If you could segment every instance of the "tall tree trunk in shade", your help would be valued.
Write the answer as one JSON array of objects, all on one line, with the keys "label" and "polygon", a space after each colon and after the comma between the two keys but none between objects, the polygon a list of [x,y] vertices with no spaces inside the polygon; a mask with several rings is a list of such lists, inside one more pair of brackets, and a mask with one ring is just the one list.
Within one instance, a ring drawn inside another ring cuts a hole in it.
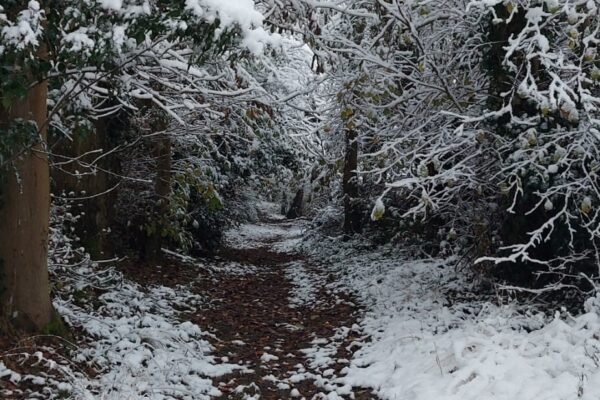
[{"label": "tall tree trunk in shade", "polygon": [[[75,225],[77,236],[81,239],[81,243],[91,255],[93,259],[103,259],[115,256],[109,238],[109,232],[114,223],[120,176],[120,165],[118,153],[111,153],[118,144],[118,137],[125,128],[126,116],[118,113],[97,119],[94,131],[80,135],[73,135],[72,140],[68,140],[63,136],[56,138],[50,138],[53,156],[59,161],[78,160],[51,169],[52,190],[57,196],[72,192],[83,199],[73,204],[74,210],[79,213],[79,219]],[[100,149],[104,154],[100,160],[94,162]],[[77,175],[77,171],[84,173],[84,175]]]},{"label": "tall tree trunk in shade", "polygon": [[[46,124],[47,114],[47,80],[30,88],[25,98],[17,100],[7,109],[0,109],[0,124],[6,126],[16,119],[36,121],[42,142],[23,153],[2,170],[4,177],[0,189],[3,201],[0,207],[0,259],[2,263],[2,275],[0,279],[2,285],[1,306],[3,317],[19,327],[38,331],[51,321],[53,313],[50,296],[47,262],[48,254],[49,206],[50,202],[48,158],[45,147],[47,132]],[[45,48],[40,48],[40,56],[46,56]]]},{"label": "tall tree trunk in shade", "polygon": [[349,234],[360,232],[361,219],[361,215],[356,203],[359,195],[358,184],[358,179],[356,171],[358,166],[358,147],[357,134],[354,129],[346,129],[346,145],[344,162],[343,179],[344,209],[344,233]]},{"label": "tall tree trunk in shade", "polygon": [[[172,170],[171,138],[166,132],[154,139],[154,156],[156,160],[156,173],[154,183],[154,188],[157,199],[154,218],[155,228],[147,239],[145,257],[148,260],[155,260],[160,258],[161,250],[163,243],[163,228],[167,221],[170,205]],[[167,129],[168,125],[166,122],[160,122],[156,128],[159,132]]]}]

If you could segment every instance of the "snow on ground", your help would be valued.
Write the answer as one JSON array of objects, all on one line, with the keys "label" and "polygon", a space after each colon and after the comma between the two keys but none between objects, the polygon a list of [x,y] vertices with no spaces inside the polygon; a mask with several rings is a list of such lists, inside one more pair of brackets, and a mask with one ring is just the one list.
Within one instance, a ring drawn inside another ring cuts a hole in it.
[{"label": "snow on ground", "polygon": [[[186,284],[173,288],[158,285],[143,287],[127,279],[113,268],[92,263],[81,248],[76,247],[76,243],[62,233],[68,231],[54,209],[50,241],[50,271],[54,285],[54,306],[66,323],[82,334],[84,343],[78,346],[60,338],[62,346],[67,345],[69,356],[65,358],[50,345],[23,347],[0,355],[0,381],[12,383],[0,385],[0,398],[58,399],[67,398],[77,400],[185,400],[197,400],[208,399],[221,394],[211,379],[239,370],[248,371],[245,367],[228,363],[211,355],[213,348],[208,340],[219,340],[196,325],[179,317],[183,313],[193,313],[208,300],[191,292]],[[9,365],[22,364],[20,371],[25,370],[32,375],[22,375],[10,369]],[[229,265],[231,271],[246,271],[246,267]],[[92,377],[85,371],[86,367],[97,372]]]},{"label": "snow on ground", "polygon": [[[382,399],[439,400],[597,400],[600,396],[600,297],[587,300],[585,314],[573,316],[561,309],[551,316],[532,307],[474,295],[474,287],[464,272],[456,271],[447,260],[412,260],[391,247],[374,250],[359,250],[360,243],[343,242],[313,234],[301,245],[313,258],[314,263],[293,262],[284,266],[285,276],[293,285],[288,301],[295,308],[314,305],[324,287],[332,296],[350,291],[364,308],[364,314],[356,325],[339,326],[331,337],[314,337],[310,346],[302,351],[306,359],[284,375],[268,374],[264,379],[290,391],[292,398],[303,394],[294,386],[304,380],[311,380],[323,391],[322,398],[335,399],[349,395],[354,387],[369,388]],[[178,321],[180,312],[195,312],[196,306],[207,301],[182,286],[175,288],[156,286],[145,288],[127,280],[110,268],[100,268],[87,261],[67,267],[59,263],[52,270],[60,279],[55,306],[69,324],[79,328],[90,337],[87,345],[75,350],[75,362],[97,368],[100,373],[92,378],[75,365],[50,359],[47,351],[14,353],[14,359],[30,361],[51,373],[18,374],[5,362],[11,355],[0,361],[0,378],[17,386],[24,382],[40,390],[31,392],[28,398],[51,399],[60,396],[84,400],[151,399],[208,399],[221,393],[211,379],[245,367],[212,356],[209,340],[217,340],[192,323]],[[276,224],[251,224],[229,231],[227,236],[235,248],[273,246],[300,240],[303,224],[297,221]],[[252,273],[250,266],[234,263],[200,264],[195,260],[197,268],[214,269],[215,273],[240,274]],[[275,365],[286,356],[274,343],[264,349],[260,360],[266,365]],[[341,345],[356,351],[351,360],[337,359]],[[3,397],[20,394],[17,388],[0,392]],[[291,324],[283,324],[284,329],[303,329]],[[337,278],[329,283],[324,277],[331,273]],[[63,243],[59,247],[69,253],[71,248]],[[347,338],[359,338],[348,347]],[[306,266],[319,265],[319,272]],[[335,366],[346,365],[339,373]]]},{"label": "snow on ground", "polygon": [[[99,296],[97,305],[93,309],[85,304],[77,305],[70,299],[56,299],[54,305],[68,324],[82,329],[89,337],[89,345],[78,350],[75,360],[99,367],[104,372],[89,382],[89,390],[102,399],[195,399],[207,399],[221,393],[212,384],[211,378],[223,375],[240,368],[236,365],[220,364],[210,354],[212,347],[198,326],[190,322],[178,322],[177,317],[180,310],[194,311],[199,298],[182,286],[174,289],[158,286],[144,290],[137,284],[125,280],[116,276],[117,282],[114,288]],[[83,276],[93,271],[82,267],[78,273]]]},{"label": "snow on ground", "polygon": [[305,264],[301,262],[292,262],[286,266],[284,271],[287,280],[291,282],[292,286],[288,299],[289,304],[293,308],[305,306],[316,306],[318,303],[318,291],[323,285],[324,278],[318,277],[313,273],[307,271]]},{"label": "snow on ground", "polygon": [[[22,353],[16,355],[23,359],[40,357],[34,365],[41,364],[38,373],[23,377],[0,363],[0,379],[13,380],[17,389],[0,391],[0,397],[28,393],[27,398],[51,399],[68,397],[77,400],[120,400],[124,399],[183,400],[209,399],[222,393],[213,384],[212,378],[228,374],[236,370],[246,370],[245,367],[224,363],[210,354],[213,348],[207,339],[215,339],[212,335],[204,332],[196,325],[188,321],[180,322],[177,316],[182,312],[194,312],[202,299],[183,286],[173,288],[154,286],[145,289],[125,279],[113,269],[100,269],[89,262],[60,271],[53,269],[53,274],[64,274],[59,296],[54,299],[54,305],[67,324],[85,333],[85,343],[74,349],[70,357],[76,363],[57,363],[51,359],[46,359],[43,352],[32,354]],[[80,369],[81,365],[88,365],[99,373],[91,378]],[[29,382],[27,392],[21,392],[19,384]],[[58,373],[50,379],[49,373],[58,369]],[[103,293],[96,298],[92,292],[97,290]],[[40,390],[30,389],[39,385]]]},{"label": "snow on ground", "polygon": [[256,273],[257,267],[251,264],[226,261],[222,261],[217,257],[216,257],[208,262],[189,256],[165,249],[162,249],[163,253],[179,261],[196,268],[201,269],[211,274],[216,275],[222,274],[227,275],[241,276]]},{"label": "snow on ground", "polygon": [[297,249],[300,244],[301,244],[303,235],[303,228],[297,228],[292,231],[287,237],[275,243],[272,247],[272,249],[279,253],[294,253]]},{"label": "snow on ground", "polygon": [[[317,258],[327,260],[332,270],[337,272],[339,280],[328,287],[333,291],[352,290],[367,309],[359,328],[372,339],[356,345],[360,347],[341,377],[335,380],[336,384],[372,388],[382,399],[439,400],[567,400],[579,398],[591,400],[600,398],[600,298],[588,301],[586,314],[574,317],[561,310],[554,317],[514,304],[495,305],[491,302],[471,296],[463,300],[447,295],[449,291],[470,287],[470,283],[445,260],[407,260],[396,252],[359,252],[335,241],[324,243],[321,238],[310,241],[308,245]],[[324,355],[327,362],[329,340],[308,350],[308,355]]]},{"label": "snow on ground", "polygon": [[[312,369],[320,372],[327,371],[329,367],[336,363],[335,357],[340,344],[348,335],[350,328],[346,327],[339,327],[331,338],[316,338],[310,343],[314,346],[302,350],[306,355],[308,361],[307,365]],[[324,376],[330,376],[330,373],[324,373]],[[345,363],[347,360],[343,360]]]},{"label": "snow on ground", "polygon": [[300,244],[305,231],[307,222],[303,220],[297,220],[285,221],[286,217],[279,213],[279,205],[265,201],[256,203],[257,213],[261,220],[270,222],[245,223],[230,229],[225,232],[225,242],[229,247],[239,249],[253,249],[263,247],[270,247],[275,251],[280,253],[293,252]]},{"label": "snow on ground", "polygon": [[286,217],[280,213],[281,207],[279,204],[266,201],[257,201],[255,204],[256,209],[259,219],[264,220],[278,221],[282,221],[286,219]]},{"label": "snow on ground", "polygon": [[89,400],[93,399],[84,382],[84,375],[69,365],[69,361],[61,357],[50,348],[45,346],[36,351],[31,351],[30,347],[17,348],[2,354],[2,358],[6,361],[17,362],[22,371],[31,368],[31,373],[21,374],[13,370],[0,361],[0,379],[9,383],[0,386],[0,399],[19,399],[24,398],[32,400],[37,399],[43,400],[63,398],[67,393],[71,398]]},{"label": "snow on ground", "polygon": [[293,249],[300,241],[304,230],[302,225],[292,222],[288,223],[267,223],[245,224],[236,227],[225,232],[225,243],[233,248],[242,249],[250,249],[269,246],[275,242],[277,242],[273,249],[280,252],[284,252]]},{"label": "snow on ground", "polygon": [[[311,380],[316,386],[322,390],[314,399],[325,399],[332,400],[346,398],[353,395],[353,387],[358,387],[358,385],[353,385],[345,380],[342,375],[346,374],[347,368],[343,368],[341,374],[336,371],[337,366],[350,364],[350,360],[337,357],[339,351],[342,346],[348,346],[344,343],[350,332],[362,332],[361,328],[357,325],[350,327],[341,326],[337,328],[332,336],[327,338],[316,337],[311,341],[311,346],[300,350],[305,356],[305,360],[295,366],[295,371],[289,373],[283,382],[293,385],[305,380]],[[349,347],[352,348],[360,344],[352,342]]]}]

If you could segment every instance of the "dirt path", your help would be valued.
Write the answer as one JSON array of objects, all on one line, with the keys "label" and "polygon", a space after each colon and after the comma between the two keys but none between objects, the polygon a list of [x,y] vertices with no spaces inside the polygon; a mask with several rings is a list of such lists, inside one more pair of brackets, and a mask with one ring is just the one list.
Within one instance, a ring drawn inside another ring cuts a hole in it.
[{"label": "dirt path", "polygon": [[288,221],[270,214],[259,223],[243,225],[228,232],[225,246],[215,260],[180,259],[167,267],[148,268],[133,264],[123,270],[127,275],[146,285],[158,284],[176,287],[183,284],[201,297],[199,308],[192,314],[183,314],[180,318],[189,320],[215,336],[210,340],[215,348],[211,354],[224,363],[237,364],[245,368],[231,375],[214,378],[214,384],[221,392],[220,399],[363,399],[377,399],[367,390],[352,388],[342,382],[343,372],[357,347],[355,342],[364,340],[355,324],[361,312],[348,294],[331,292],[325,285],[334,278],[301,254],[293,251],[303,234],[303,221]]},{"label": "dirt path", "polygon": [[[337,379],[352,354],[351,343],[358,338],[351,328],[360,312],[350,298],[343,295],[330,293],[323,288],[328,278],[320,269],[288,248],[301,234],[298,222],[270,221],[259,224],[242,226],[228,238],[228,246],[219,254],[224,273],[212,273],[210,279],[199,280],[197,287],[199,294],[210,300],[210,307],[191,317],[192,321],[218,338],[215,353],[225,361],[244,365],[250,370],[219,378],[217,384],[225,399],[353,398],[366,399],[374,398],[369,392],[344,388]],[[228,265],[238,266],[242,272],[233,273]]]}]

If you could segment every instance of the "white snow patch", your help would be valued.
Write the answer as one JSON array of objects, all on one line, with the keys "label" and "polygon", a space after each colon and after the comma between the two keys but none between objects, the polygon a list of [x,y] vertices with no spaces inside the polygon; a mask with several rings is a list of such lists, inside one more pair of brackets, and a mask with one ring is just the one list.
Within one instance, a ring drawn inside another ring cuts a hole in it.
[{"label": "white snow patch", "polygon": [[314,306],[318,304],[317,297],[319,288],[323,286],[324,282],[323,278],[307,271],[304,263],[300,262],[294,262],[287,265],[284,270],[286,279],[287,279],[292,283],[292,288],[289,294],[288,300],[290,307],[295,308],[309,305]]},{"label": "white snow patch", "polygon": [[[381,399],[442,400],[537,400],[596,399],[600,397],[600,327],[599,300],[589,300],[586,314],[573,316],[559,311],[552,319],[534,309],[511,303],[499,306],[480,298],[454,298],[450,303],[445,293],[450,289],[469,288],[470,283],[445,260],[407,260],[387,248],[388,255],[373,252],[361,253],[348,247],[336,250],[332,248],[346,246],[337,242],[319,245],[314,242],[309,245],[318,258],[329,260],[332,270],[338,271],[339,281],[329,286],[334,290],[351,290],[368,310],[358,328],[372,340],[356,344],[357,351],[347,368],[342,371],[346,375],[329,381],[338,385],[372,388]],[[331,353],[316,346],[306,351],[314,367],[326,366]]]},{"label": "white snow patch", "polygon": [[[188,321],[182,322],[177,321],[178,309],[193,311],[200,299],[182,286],[175,289],[159,286],[152,287],[145,291],[137,285],[124,279],[118,279],[114,288],[99,297],[101,304],[96,310],[75,305],[71,300],[55,299],[54,305],[69,324],[79,327],[90,336],[89,346],[78,350],[77,358],[101,367],[102,373],[88,384],[92,392],[104,399],[146,399],[149,395],[153,399],[208,399],[212,396],[218,396],[221,392],[212,385],[211,379],[243,368],[237,365],[221,363],[210,354],[212,347],[202,336],[208,336],[196,325]],[[81,276],[90,273],[90,268],[82,267],[78,272]]]},{"label": "white snow patch", "polygon": [[[250,249],[271,246],[275,242],[282,242],[288,240],[297,239],[301,237],[303,233],[303,227],[295,223],[261,223],[257,224],[244,224],[238,227],[233,228],[225,232],[225,242],[232,247],[242,249]],[[279,251],[275,246],[274,248]]]},{"label": "white snow patch", "polygon": [[279,357],[265,352],[261,355],[260,360],[265,363],[272,361],[276,361],[279,360]]},{"label": "white snow patch", "polygon": [[207,262],[182,254],[166,249],[162,249],[163,252],[171,257],[178,259],[178,260],[187,264],[192,268],[198,268],[215,275],[230,275],[241,276],[257,273],[257,267],[251,264],[232,262],[223,262],[216,258],[216,262]]},{"label": "white snow patch", "polygon": [[122,0],[99,0],[101,6],[106,9],[111,10],[117,11],[121,9],[123,5],[123,4]]},{"label": "white snow patch", "polygon": [[[281,40],[280,35],[270,34],[262,27],[264,17],[255,7],[254,0],[185,0],[186,8],[196,16],[210,23],[218,19],[220,23],[217,36],[224,30],[237,26],[241,29],[243,37],[242,44],[253,53],[258,54],[262,52],[266,44],[278,44]],[[116,0],[104,0],[107,1],[118,1]]]}]

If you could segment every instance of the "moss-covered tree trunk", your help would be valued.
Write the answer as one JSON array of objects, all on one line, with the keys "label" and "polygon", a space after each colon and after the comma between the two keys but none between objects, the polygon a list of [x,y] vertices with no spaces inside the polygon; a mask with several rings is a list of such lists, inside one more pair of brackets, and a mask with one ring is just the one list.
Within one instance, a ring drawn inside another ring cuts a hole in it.
[{"label": "moss-covered tree trunk", "polygon": [[[47,131],[46,126],[48,81],[44,81],[29,89],[25,98],[13,101],[9,108],[0,109],[0,122],[5,128],[17,119],[36,121],[42,142],[24,152],[1,171],[4,176],[0,189],[2,196],[2,204],[0,208],[0,257],[2,264],[2,291],[1,300],[3,317],[19,327],[34,330],[40,330],[52,320],[53,309],[51,304],[47,263],[48,253],[49,207],[50,202],[48,157],[45,147]],[[45,56],[45,49],[41,48],[40,55]]]}]

